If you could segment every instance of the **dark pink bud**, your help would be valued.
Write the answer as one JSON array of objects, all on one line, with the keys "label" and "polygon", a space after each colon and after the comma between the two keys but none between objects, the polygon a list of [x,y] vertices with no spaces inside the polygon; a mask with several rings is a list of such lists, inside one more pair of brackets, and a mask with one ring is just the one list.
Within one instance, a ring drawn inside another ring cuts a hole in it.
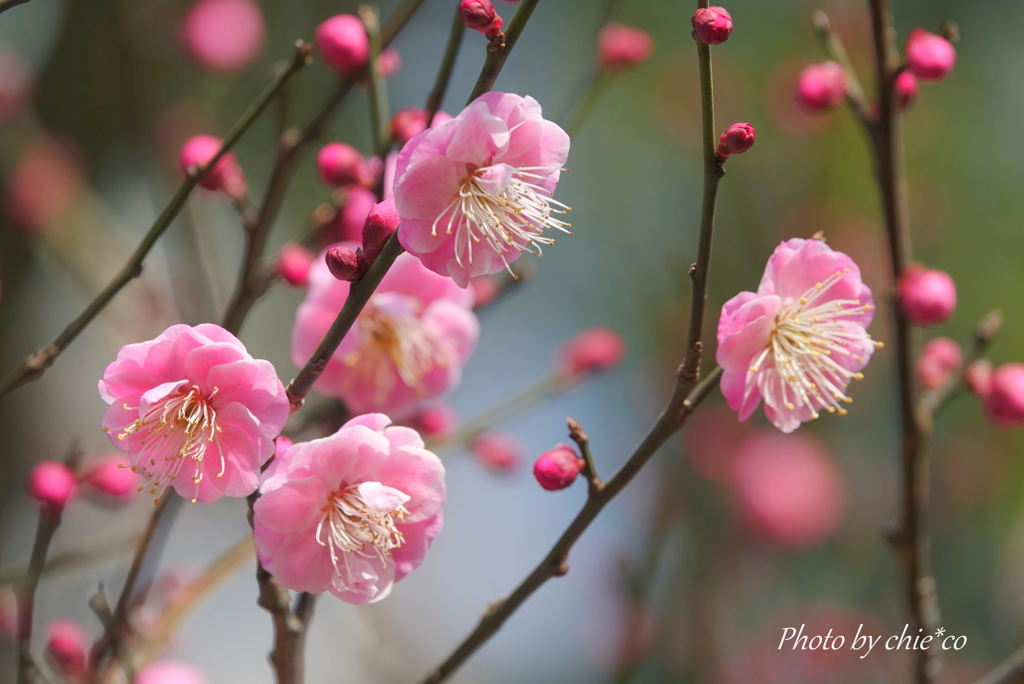
[{"label": "dark pink bud", "polygon": [[947,320],[952,314],[956,306],[957,296],[955,284],[952,278],[944,271],[925,268],[919,265],[912,265],[905,270],[897,285],[897,290],[901,309],[912,323],[922,326],[939,324]]},{"label": "dark pink bud", "polygon": [[401,57],[397,50],[391,48],[387,48],[381,52],[376,63],[376,68],[379,75],[385,78],[389,78],[394,75],[401,69],[402,63]]},{"label": "dark pink bud", "polygon": [[986,359],[980,359],[972,362],[967,365],[964,372],[964,380],[972,392],[982,400],[986,399],[989,393],[992,373],[992,367],[991,362]]},{"label": "dark pink bud", "polygon": [[41,504],[58,509],[63,508],[75,493],[77,488],[75,474],[61,462],[43,462],[38,464],[30,471],[26,485],[28,495]]},{"label": "dark pink bud", "polygon": [[729,37],[733,29],[733,21],[728,11],[721,7],[700,8],[696,11],[691,20],[694,31],[699,39],[707,45],[716,45],[725,42]]},{"label": "dark pink bud", "polygon": [[599,62],[602,69],[609,72],[636,66],[649,59],[654,49],[654,42],[648,33],[642,30],[619,23],[609,23],[601,31],[598,38],[598,50]]},{"label": "dark pink bud", "polygon": [[536,480],[545,490],[555,491],[567,488],[573,483],[585,465],[585,461],[570,447],[566,445],[558,445],[555,449],[544,453],[535,462],[533,471]]},{"label": "dark pink bud", "polygon": [[313,254],[303,246],[295,243],[286,243],[281,249],[277,256],[276,263],[277,271],[285,281],[294,286],[301,287],[308,285],[309,272],[314,260]]},{"label": "dark pink bud", "polygon": [[134,499],[139,492],[139,488],[142,483],[141,479],[132,469],[129,461],[124,455],[116,454],[96,459],[85,465],[81,479],[83,483],[92,489],[114,499],[126,501]]},{"label": "dark pink bud", "polygon": [[470,287],[473,291],[475,296],[474,303],[474,309],[482,307],[494,300],[501,291],[501,285],[499,280],[491,275],[482,275],[470,280]]},{"label": "dark pink bud", "polygon": [[91,642],[83,628],[73,620],[65,619],[58,619],[49,624],[47,631],[46,654],[55,669],[67,678],[73,681],[81,681],[87,673],[87,650],[91,647]]},{"label": "dark pink bud", "polygon": [[398,227],[401,219],[395,205],[395,198],[389,198],[378,204],[369,212],[362,230],[362,241],[364,254],[368,263],[372,264],[388,240]]},{"label": "dark pink bud", "polygon": [[625,354],[625,342],[616,331],[602,327],[595,327],[583,331],[564,343],[559,351],[559,368],[563,374],[574,376],[603,371],[612,368],[620,362]]},{"label": "dark pink bud", "polygon": [[[245,176],[233,153],[229,152],[221,157],[213,168],[200,183],[201,187],[211,190],[222,192],[231,198],[238,200],[247,194],[247,184]],[[198,135],[189,139],[182,147],[179,160],[183,172],[187,174],[196,169],[202,168],[215,157],[223,142],[217,137],[206,135]]]},{"label": "dark pink bud", "polygon": [[[417,107],[408,107],[396,113],[391,121],[392,137],[397,146],[403,146],[426,128],[426,111]],[[439,110],[435,115],[431,127],[436,127],[452,120],[451,116]]]},{"label": "dark pink bud", "polygon": [[482,464],[492,470],[505,474],[510,474],[516,470],[523,458],[524,449],[521,443],[512,435],[496,431],[490,431],[477,436],[471,443],[469,449],[473,456]]},{"label": "dark pink bud", "polygon": [[315,33],[315,42],[322,59],[327,65],[346,76],[354,76],[365,66],[370,54],[369,40],[362,21],[353,15],[341,14],[330,18],[319,25]]},{"label": "dark pink bud", "polygon": [[461,0],[459,7],[459,13],[463,23],[466,27],[483,33],[487,31],[493,23],[496,16],[496,11],[490,0]]},{"label": "dark pink bud", "polygon": [[922,386],[928,389],[938,389],[947,383],[954,371],[961,365],[963,357],[960,345],[950,338],[941,337],[930,340],[924,346],[917,365],[917,375]]},{"label": "dark pink bud", "polygon": [[926,81],[938,81],[944,79],[953,69],[956,59],[956,52],[954,47],[947,39],[916,27],[909,34],[906,47],[906,57],[908,69],[917,77]]},{"label": "dark pink bud", "polygon": [[908,71],[903,71],[897,77],[894,84],[897,102],[901,109],[907,109],[917,97],[919,90],[919,85],[917,79],[914,74]]},{"label": "dark pink bud", "polygon": [[458,417],[456,411],[451,405],[442,402],[431,406],[424,409],[412,419],[413,426],[424,435],[437,438],[444,438],[453,434],[458,424]]},{"label": "dark pink bud", "polygon": [[803,109],[809,113],[821,112],[838,106],[845,98],[847,91],[847,87],[845,70],[838,62],[831,61],[806,67],[801,73],[798,80],[796,90],[796,99]]},{"label": "dark pink bud", "polygon": [[503,19],[499,16],[495,16],[490,26],[486,30],[481,31],[489,40],[493,41],[502,36]]},{"label": "dark pink bud", "polygon": [[343,281],[352,282],[358,279],[362,274],[362,270],[356,253],[346,247],[336,246],[328,250],[325,257],[326,263],[332,275],[337,279]]},{"label": "dark pink bud", "polygon": [[717,150],[718,156],[724,158],[735,154],[739,154],[748,151],[753,145],[756,138],[756,130],[748,123],[735,123],[723,132],[720,138]]},{"label": "dark pink bud", "polygon": [[988,383],[987,395],[983,400],[987,413],[994,423],[1002,427],[1016,427],[1024,425],[1024,364],[1018,363],[1009,363],[1001,366],[992,373]]},{"label": "dark pink bud", "polygon": [[244,68],[257,58],[266,40],[266,27],[258,4],[252,0],[199,0],[187,13],[182,25],[182,39],[187,50],[198,63],[211,70],[219,72],[231,72]]},{"label": "dark pink bud", "polygon": [[335,142],[324,146],[317,155],[317,169],[322,180],[329,185],[335,187],[344,187],[356,184],[368,184],[372,181],[366,161],[360,152],[348,144]]}]

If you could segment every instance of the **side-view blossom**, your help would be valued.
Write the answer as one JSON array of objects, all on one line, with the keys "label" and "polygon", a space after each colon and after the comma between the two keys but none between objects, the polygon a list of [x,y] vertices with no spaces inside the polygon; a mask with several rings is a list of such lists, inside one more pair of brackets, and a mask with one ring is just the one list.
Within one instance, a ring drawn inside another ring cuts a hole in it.
[{"label": "side-view blossom", "polygon": [[259,498],[254,507],[254,536],[260,561],[282,586],[297,591],[316,593],[327,591],[349,603],[370,603],[386,598],[394,584],[420,565],[443,523],[442,510],[445,499],[444,468],[439,458],[425,448],[419,433],[407,427],[390,426],[391,420],[383,414],[366,414],[353,419],[329,437],[293,445],[271,463],[262,478]]},{"label": "side-view blossom", "polygon": [[[479,325],[472,311],[472,292],[460,288],[449,279],[429,271],[414,256],[403,254],[398,257],[327,364],[315,387],[321,394],[342,399],[353,414],[382,411],[399,420],[409,417],[430,400],[440,396],[458,384],[463,366],[474,350],[479,332]],[[335,248],[356,249],[356,243],[344,243],[327,247],[310,269],[308,293],[297,311],[291,339],[292,360],[300,368],[309,359],[346,301],[350,284],[332,275],[326,261],[326,254]]]},{"label": "side-view blossom", "polygon": [[792,432],[804,421],[817,418],[821,410],[846,415],[845,405],[853,401],[846,393],[850,380],[863,378],[860,372],[880,344],[872,341],[866,330],[874,314],[872,291],[862,282],[859,268],[847,255],[832,250],[823,241],[794,238],[780,244],[769,260],[757,292],[741,292],[724,304],[718,327],[716,360],[724,371],[720,386],[731,408],[739,413],[740,421],[750,417],[764,398],[766,416],[781,432]]},{"label": "side-view blossom", "polygon": [[154,340],[123,346],[114,362],[108,365],[99,384],[99,393],[110,406],[103,417],[102,428],[116,448],[127,451],[133,470],[148,479],[151,493],[159,498],[165,489],[172,486],[181,496],[194,502],[210,502],[224,495],[240,497],[253,493],[258,485],[260,468],[274,452],[274,438],[280,433],[291,411],[283,386],[270,362],[254,359],[236,337],[217,325],[204,324],[195,327],[174,324]]},{"label": "side-view blossom", "polygon": [[480,96],[451,121],[419,133],[403,147],[396,162],[394,196],[402,222],[398,232],[401,245],[432,271],[450,277],[463,288],[473,276],[498,272],[527,251],[538,255],[555,240],[544,235],[547,228],[568,232],[569,225],[556,217],[569,209],[551,198],[569,152],[569,136],[558,126],[542,117],[541,107],[533,98],[491,91]]}]

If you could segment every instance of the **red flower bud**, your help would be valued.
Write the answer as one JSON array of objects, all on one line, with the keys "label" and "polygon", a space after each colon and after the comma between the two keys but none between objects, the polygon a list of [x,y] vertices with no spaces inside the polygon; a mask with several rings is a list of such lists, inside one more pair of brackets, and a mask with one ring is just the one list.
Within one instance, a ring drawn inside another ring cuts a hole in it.
[{"label": "red flower bud", "polygon": [[276,264],[278,272],[286,282],[293,286],[304,287],[308,284],[308,275],[314,259],[313,254],[303,246],[295,243],[286,243],[281,249],[277,257]]},{"label": "red flower bud", "polygon": [[749,123],[736,123],[732,125],[721,135],[717,149],[719,157],[724,158],[745,152],[753,146],[756,138],[756,131]]},{"label": "red flower bud", "polygon": [[365,160],[362,154],[351,146],[344,143],[331,143],[322,148],[317,155],[317,167],[320,177],[329,185],[335,187],[343,187],[356,184],[371,184],[372,180]]},{"label": "red flower bud", "polygon": [[599,59],[602,70],[611,72],[635,66],[644,62],[652,55],[654,48],[654,43],[649,34],[642,30],[619,23],[609,23],[600,32],[598,40],[598,51]]},{"label": "red flower bud", "polygon": [[345,76],[354,76],[361,70],[368,60],[370,53],[369,40],[362,21],[353,15],[342,14],[329,18],[318,26],[314,38],[316,46],[326,64]]},{"label": "red flower bud", "polygon": [[57,509],[63,508],[75,493],[77,488],[75,474],[61,462],[43,462],[38,464],[30,471],[26,486],[29,496],[41,504]]},{"label": "red flower bud", "polygon": [[466,27],[484,33],[491,27],[497,14],[493,4],[488,0],[461,0],[459,7],[459,13],[463,23]]},{"label": "red flower bud", "polygon": [[615,331],[608,328],[594,327],[583,331],[564,343],[559,352],[559,367],[562,373],[573,376],[602,371],[612,368],[621,361],[625,353],[625,344],[621,336]]},{"label": "red flower bud", "polygon": [[931,340],[924,345],[917,367],[917,374],[921,385],[928,389],[937,389],[943,386],[949,379],[962,362],[963,355],[959,344],[950,338],[940,337]]},{"label": "red flower bud", "polygon": [[358,256],[349,248],[338,246],[330,248],[327,252],[325,257],[326,263],[332,275],[337,279],[343,281],[352,282],[359,279],[362,274]]},{"label": "red flower bud", "polygon": [[381,250],[398,227],[400,222],[400,217],[396,208],[394,198],[390,198],[378,204],[370,211],[364,224],[362,232],[363,252],[367,263],[371,264],[375,261]]},{"label": "red flower bud", "polygon": [[56,670],[71,681],[82,681],[87,672],[87,653],[91,643],[85,631],[77,622],[67,619],[59,619],[54,621],[48,626],[47,633],[46,654]]},{"label": "red flower bud", "polygon": [[846,76],[845,70],[839,63],[832,61],[822,63],[809,66],[802,71],[799,77],[796,90],[796,99],[804,110],[809,113],[815,113],[836,107],[842,102],[847,93]]},{"label": "red flower bud", "polygon": [[956,51],[952,44],[945,38],[918,28],[912,30],[909,34],[906,47],[906,57],[909,70],[920,79],[928,81],[938,81],[944,79],[953,69],[956,59]]},{"label": "red flower bud", "polygon": [[516,470],[523,457],[524,450],[520,442],[513,436],[504,432],[490,431],[480,435],[471,442],[469,449],[473,456],[482,464],[492,470],[505,474],[510,474]]},{"label": "red flower bud", "polygon": [[534,476],[538,483],[545,489],[549,491],[555,491],[567,488],[573,483],[585,465],[585,461],[569,446],[560,444],[554,450],[546,452],[539,457],[534,465]]},{"label": "red flower bud", "polygon": [[716,45],[725,42],[729,37],[733,29],[733,21],[728,11],[721,7],[714,6],[707,8],[701,8],[696,11],[691,20],[694,31],[699,39],[707,45]]},{"label": "red flower bud", "polygon": [[987,395],[983,400],[987,413],[994,423],[1002,427],[1018,427],[1024,424],[1024,364],[1018,363],[1007,363],[995,370],[989,379]]},{"label": "red flower bud", "polygon": [[952,314],[955,308],[957,299],[956,287],[952,278],[944,271],[925,268],[919,265],[913,265],[906,269],[897,284],[899,303],[904,313],[912,323],[922,326],[934,325],[946,321]]},{"label": "red flower bud", "polygon": [[897,102],[901,109],[906,109],[912,104],[919,92],[919,85],[917,79],[914,74],[908,71],[903,71],[897,77],[894,84]]}]

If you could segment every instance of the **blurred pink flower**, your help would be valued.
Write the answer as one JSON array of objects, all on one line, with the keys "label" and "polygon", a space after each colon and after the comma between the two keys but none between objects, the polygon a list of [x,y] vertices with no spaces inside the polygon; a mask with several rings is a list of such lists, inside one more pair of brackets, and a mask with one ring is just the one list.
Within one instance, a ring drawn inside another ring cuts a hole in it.
[{"label": "blurred pink flower", "polygon": [[[421,132],[426,129],[427,111],[416,107],[408,107],[398,111],[392,118],[391,123],[392,136],[396,145],[400,148]],[[437,127],[452,120],[451,115],[439,110],[434,116],[432,122],[432,127]]]},{"label": "blurred pink flower", "polygon": [[845,70],[838,62],[828,61],[820,64],[815,64],[807,67],[801,72],[797,83],[796,92],[797,101],[806,112],[813,113],[820,112],[834,108],[841,104],[847,94],[846,74]]},{"label": "blurred pink flower", "polygon": [[620,23],[612,22],[603,27],[598,37],[598,58],[602,70],[610,72],[618,71],[639,65],[648,60],[654,51],[654,41],[646,31]]},{"label": "blurred pink flower", "polygon": [[198,63],[209,69],[219,72],[233,72],[246,67],[257,58],[266,41],[266,27],[259,5],[252,0],[198,0],[187,13],[182,24],[182,37],[187,50]]},{"label": "blurred pink flower", "polygon": [[355,184],[366,185],[372,184],[372,178],[365,159],[361,153],[353,147],[345,143],[335,142],[326,145],[319,151],[316,158],[318,173],[324,182],[333,187],[343,187]]},{"label": "blurred pink flower", "polygon": [[[245,176],[233,152],[226,152],[200,183],[201,187],[214,191],[222,192],[230,198],[237,200],[245,196],[248,190]],[[179,161],[182,172],[187,174],[194,168],[202,167],[212,161],[222,146],[222,140],[214,136],[206,135],[196,135],[187,140],[180,150]]]},{"label": "blurred pink flower", "polygon": [[87,671],[87,653],[91,645],[91,641],[83,628],[75,621],[68,619],[57,619],[50,623],[47,629],[46,655],[56,670],[64,677],[73,682],[83,681]]},{"label": "blurred pink flower", "polygon": [[130,461],[123,454],[119,453],[94,459],[84,465],[82,472],[81,481],[91,489],[113,499],[121,501],[128,501],[134,499],[139,492],[143,483],[138,475],[132,470]]},{"label": "blurred pink flower", "polygon": [[261,495],[254,507],[254,535],[260,560],[282,585],[295,591],[328,592],[349,603],[369,603],[386,598],[395,583],[419,566],[443,523],[442,510],[446,494],[443,463],[426,449],[418,433],[407,427],[389,426],[391,420],[383,414],[364,414],[348,422],[333,436],[294,445],[270,465],[261,480]]},{"label": "blurred pink flower", "polygon": [[55,138],[44,135],[32,141],[14,166],[7,181],[4,194],[4,203],[7,214],[17,223],[30,227],[43,227],[56,220],[76,202],[85,189],[86,185],[80,162],[69,146]]},{"label": "blurred pink flower", "polygon": [[323,60],[327,65],[346,76],[355,76],[365,66],[370,54],[369,40],[362,21],[354,15],[342,14],[330,18],[320,24],[315,33],[315,43]]},{"label": "blurred pink flower", "polygon": [[396,50],[392,48],[387,48],[381,52],[376,64],[377,71],[383,78],[389,78],[396,74],[401,69],[402,63],[402,59],[400,53]]},{"label": "blurred pink flower", "polygon": [[926,268],[914,263],[904,271],[897,284],[898,303],[909,320],[916,325],[927,326],[939,324],[949,319],[954,312],[957,300],[956,284],[949,274],[940,270]]},{"label": "blurred pink flower", "polygon": [[3,583],[0,587],[0,643],[13,639],[17,635],[18,625],[18,612],[17,599],[12,585]]},{"label": "blurred pink flower", "polygon": [[276,263],[277,271],[285,281],[294,286],[303,287],[308,284],[308,275],[314,258],[311,252],[302,245],[290,242],[283,245],[277,256]]},{"label": "blurred pink flower", "polygon": [[479,463],[494,471],[504,474],[511,474],[518,468],[524,457],[525,449],[520,441],[511,434],[495,430],[490,430],[475,437],[469,445],[469,450]]},{"label": "blurred pink flower", "polygon": [[[458,384],[463,366],[474,350],[479,332],[477,320],[471,311],[473,293],[459,288],[449,279],[430,272],[412,256],[404,254],[399,256],[330,360],[314,387],[323,394],[342,399],[353,414],[384,410],[398,420],[409,417],[430,400],[440,396]],[[292,360],[299,366],[305,364],[341,309],[348,295],[349,284],[331,276],[322,253],[310,270],[309,290],[297,313],[291,339]],[[355,249],[353,242],[340,245]]]},{"label": "blurred pink flower", "polygon": [[997,425],[1002,427],[1013,428],[1024,425],[1024,364],[1014,362],[1005,364],[992,371],[985,384],[985,393],[983,397],[983,404],[991,420]]},{"label": "blurred pink flower", "polygon": [[938,81],[944,79],[952,70],[956,61],[956,51],[952,44],[945,38],[916,27],[911,30],[908,36],[906,47],[906,57],[908,70],[922,80],[931,81]]},{"label": "blurred pink flower", "polygon": [[928,389],[937,389],[941,387],[948,381],[952,374],[961,363],[963,357],[960,345],[954,340],[944,337],[929,340],[923,347],[917,366],[917,375],[921,385]]},{"label": "blurred pink flower", "polygon": [[26,483],[26,489],[30,497],[44,506],[56,509],[61,509],[75,496],[77,489],[77,482],[74,474],[64,463],[53,461],[44,461],[34,466],[28,476]]},{"label": "blurred pink flower", "polygon": [[608,370],[619,364],[625,355],[626,345],[621,335],[614,330],[604,327],[593,327],[582,331],[563,343],[559,349],[556,365],[563,375],[574,377]]},{"label": "blurred pink flower", "polygon": [[198,326],[174,325],[152,341],[124,346],[99,382],[99,393],[110,405],[101,424],[114,446],[127,452],[136,470],[150,482],[150,492],[158,497],[169,486],[191,501],[211,502],[224,495],[240,497],[253,493],[258,485],[260,468],[274,452],[274,439],[280,433],[290,413],[290,403],[271,363],[251,357],[238,339],[218,325],[204,324]]},{"label": "blurred pink flower", "polygon": [[478,309],[492,302],[501,292],[502,286],[498,278],[490,275],[483,275],[472,279],[469,284],[470,289],[474,292],[474,309]]},{"label": "blurred pink flower", "polygon": [[917,79],[914,74],[908,71],[903,71],[896,77],[894,85],[898,104],[901,109],[908,109],[918,95],[919,89],[919,85]]},{"label": "blurred pink flower", "polygon": [[831,250],[823,241],[794,238],[780,244],[769,260],[757,292],[742,292],[724,304],[718,327],[716,360],[724,371],[720,386],[730,406],[743,421],[753,414],[763,397],[766,417],[783,432],[792,432],[803,422],[818,417],[820,409],[846,415],[844,404],[852,401],[845,393],[851,379],[859,379],[876,346],[866,331],[874,313],[872,293],[862,282],[858,266],[845,254]]},{"label": "blurred pink flower", "polygon": [[458,425],[458,416],[456,411],[449,403],[442,402],[426,407],[410,419],[410,425],[422,434],[434,438],[446,438],[454,433]]},{"label": "blurred pink flower", "polygon": [[705,404],[687,420],[685,436],[686,455],[696,471],[710,480],[717,482],[727,482],[732,474],[732,463],[739,446],[750,432],[749,424],[737,425],[734,413],[726,406],[721,404],[710,406]]},{"label": "blurred pink flower", "polygon": [[745,517],[762,533],[774,541],[788,546],[803,547],[814,545],[831,536],[839,527],[845,508],[845,487],[834,461],[820,442],[805,433],[786,435],[761,431],[752,435],[739,446],[733,465],[732,484],[738,503]]},{"label": "blurred pink flower", "polygon": [[164,660],[155,662],[145,666],[138,671],[132,684],[206,684],[207,678],[195,667],[185,662],[170,660]]},{"label": "blurred pink flower", "polygon": [[491,91],[477,98],[451,122],[421,132],[402,148],[396,164],[394,194],[402,222],[398,235],[403,246],[433,272],[449,276],[463,288],[473,276],[498,272],[527,251],[540,255],[542,247],[554,243],[542,233],[552,228],[568,233],[568,225],[554,217],[563,205],[551,198],[569,151],[569,136],[555,124],[542,118],[540,105],[533,98]]},{"label": "blurred pink flower", "polygon": [[332,231],[334,238],[340,241],[360,242],[362,238],[362,229],[368,214],[377,205],[377,198],[371,190],[358,186],[354,186],[347,189],[347,199],[333,224],[335,230]]}]

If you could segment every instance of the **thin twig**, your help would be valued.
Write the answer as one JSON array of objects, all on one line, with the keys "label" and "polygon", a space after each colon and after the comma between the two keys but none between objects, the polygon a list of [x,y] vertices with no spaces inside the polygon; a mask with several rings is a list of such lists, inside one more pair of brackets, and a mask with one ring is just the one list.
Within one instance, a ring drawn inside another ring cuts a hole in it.
[{"label": "thin twig", "polygon": [[205,167],[191,171],[122,269],[104,290],[92,301],[81,315],[69,324],[51,345],[32,354],[22,364],[0,380],[0,399],[21,386],[42,376],[58,357],[115,297],[125,286],[142,273],[143,263],[153,247],[171,224],[184,205],[192,190],[201,182],[217,163],[242,137],[290,78],[307,63],[309,46],[300,45],[289,67],[272,82],[260,97],[249,108],[226,135],[219,151]]},{"label": "thin twig", "polygon": [[3,0],[0,4],[0,15],[4,12],[17,6],[30,2],[30,0]]},{"label": "thin twig", "polygon": [[841,39],[833,30],[828,16],[823,12],[819,10],[812,15],[812,22],[826,52],[832,60],[837,62],[845,69],[847,89],[846,100],[862,124],[870,127],[873,118],[869,112],[863,88]]},{"label": "thin twig", "polygon": [[379,17],[376,10],[367,5],[361,5],[357,11],[363,23],[370,44],[369,68],[367,77],[372,151],[382,159],[386,156],[390,142],[389,120],[390,120],[387,91],[384,77],[379,67],[379,59],[382,52]]},{"label": "thin twig", "polygon": [[961,364],[942,387],[925,393],[919,400],[919,412],[922,416],[922,421],[930,432],[933,428],[934,419],[956,394],[963,389],[965,372],[971,363],[981,358],[987,351],[1002,327],[1002,316],[999,311],[992,311],[980,322],[974,333],[971,345]]},{"label": "thin twig", "polygon": [[458,6],[456,6],[454,16],[444,54],[432,90],[428,96],[425,109],[427,126],[431,126],[435,115],[441,108],[455,65],[465,31],[465,27],[462,21]]},{"label": "thin twig", "polygon": [[620,470],[596,495],[589,496],[583,507],[545,557],[512,593],[489,608],[474,631],[449,655],[447,659],[423,680],[423,684],[436,684],[445,680],[453,673],[478,649],[489,640],[519,607],[550,578],[562,576],[568,572],[567,557],[574,545],[606,505],[626,487],[667,440],[684,424],[686,419],[717,384],[721,374],[721,369],[716,369],[687,393],[683,389],[692,386],[680,373],[671,399],[654,426]]},{"label": "thin twig", "polygon": [[604,486],[598,474],[593,458],[589,443],[589,436],[575,419],[567,418],[567,424],[570,438],[576,443],[579,448],[585,464],[582,472],[588,481],[588,496],[593,497],[598,495]]},{"label": "thin twig", "polygon": [[537,5],[540,0],[522,0],[511,20],[505,33],[504,48],[489,51],[481,72],[468,100],[467,104],[486,92],[492,89],[503,66]]},{"label": "thin twig", "polygon": [[612,80],[609,74],[599,73],[591,77],[591,82],[579,104],[567,120],[564,129],[571,138],[576,137],[583,123],[593,108],[605,93]]}]

